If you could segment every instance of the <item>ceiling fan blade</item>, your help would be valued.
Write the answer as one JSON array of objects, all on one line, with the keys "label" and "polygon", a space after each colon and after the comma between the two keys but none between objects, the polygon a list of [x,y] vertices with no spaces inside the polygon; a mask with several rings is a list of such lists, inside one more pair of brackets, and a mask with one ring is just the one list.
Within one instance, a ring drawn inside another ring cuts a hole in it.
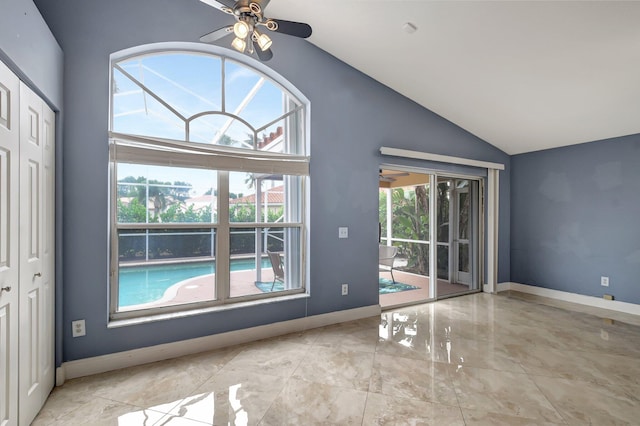
[{"label": "ceiling fan blade", "polygon": [[233,25],[230,25],[213,31],[200,37],[200,41],[206,43],[212,43],[228,35],[233,33]]},{"label": "ceiling fan blade", "polygon": [[262,50],[257,42],[258,41],[253,41],[254,50],[258,57],[260,61],[264,62],[268,61],[273,58],[273,53],[271,49],[270,48],[264,51]]},{"label": "ceiling fan blade", "polygon": [[236,2],[235,0],[199,0],[217,9],[222,10],[227,9],[231,9],[235,6]]},{"label": "ceiling fan blade", "polygon": [[[277,23],[277,28],[273,31],[294,36],[302,38],[308,38],[312,33],[312,28],[308,24],[304,23],[282,20],[274,19],[270,19],[266,22],[271,21]],[[267,23],[267,29],[269,26]]]}]

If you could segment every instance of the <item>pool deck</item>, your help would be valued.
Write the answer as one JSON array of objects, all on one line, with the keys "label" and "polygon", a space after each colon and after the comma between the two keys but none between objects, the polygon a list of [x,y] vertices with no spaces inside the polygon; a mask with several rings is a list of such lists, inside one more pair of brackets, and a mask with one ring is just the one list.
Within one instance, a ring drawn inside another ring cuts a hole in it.
[{"label": "pool deck", "polygon": [[[394,269],[394,276],[397,282],[412,285],[419,287],[418,289],[386,294],[381,294],[379,299],[382,309],[386,309],[407,304],[429,300],[429,292],[430,278],[426,276],[409,273]],[[437,297],[440,298],[456,294],[468,293],[469,289],[468,285],[454,284],[444,280],[438,279],[437,293]],[[380,277],[391,279],[390,272],[380,272]]]},{"label": "pool deck", "polygon": [[[141,305],[126,306],[123,311],[176,305],[215,300],[215,274],[208,274],[178,282],[166,290],[164,296],[159,300]],[[383,309],[408,303],[429,300],[429,277],[394,270],[394,275],[397,281],[419,287],[418,289],[380,295],[379,302]],[[255,269],[239,271],[231,271],[230,297],[238,297],[263,293],[255,284],[256,273]],[[465,285],[452,284],[442,280],[438,280],[438,297],[467,292],[469,287]],[[273,268],[262,268],[261,282],[273,282]],[[391,278],[389,272],[381,272],[380,277]]]}]

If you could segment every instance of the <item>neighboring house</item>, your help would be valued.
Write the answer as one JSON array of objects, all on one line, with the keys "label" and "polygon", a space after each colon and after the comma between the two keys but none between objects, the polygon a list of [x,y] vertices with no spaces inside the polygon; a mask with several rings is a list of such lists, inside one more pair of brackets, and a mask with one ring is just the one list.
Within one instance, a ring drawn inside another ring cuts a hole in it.
[{"label": "neighboring house", "polygon": [[282,152],[282,144],[284,140],[283,135],[283,129],[281,126],[277,126],[276,132],[272,132],[268,135],[264,135],[261,140],[257,142],[258,149],[267,151],[278,152]]},{"label": "neighboring house", "polygon": [[[284,190],[282,185],[262,190],[261,195],[261,204],[264,209],[265,207],[271,211],[275,212],[282,208],[284,204]],[[230,205],[256,205],[256,201],[257,197],[255,193],[230,200]]]},{"label": "neighboring house", "polygon": [[187,199],[183,202],[187,208],[192,205],[195,211],[199,211],[207,207],[211,208],[212,212],[216,212],[217,202],[217,197],[214,195],[202,195],[200,196],[194,197]]}]

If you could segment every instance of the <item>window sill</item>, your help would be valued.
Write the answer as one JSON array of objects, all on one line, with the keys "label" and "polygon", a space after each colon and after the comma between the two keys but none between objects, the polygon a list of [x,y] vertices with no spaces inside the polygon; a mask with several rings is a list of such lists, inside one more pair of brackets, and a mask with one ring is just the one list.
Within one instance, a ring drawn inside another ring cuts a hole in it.
[{"label": "window sill", "polygon": [[112,319],[107,323],[107,328],[116,328],[134,326],[149,323],[183,318],[200,315],[239,309],[260,305],[276,303],[300,299],[305,299],[310,297],[308,293],[298,293],[300,294],[289,295],[278,297],[273,297],[264,299],[247,301],[215,306],[211,307],[188,310],[176,312],[149,315],[142,317],[119,319]]}]

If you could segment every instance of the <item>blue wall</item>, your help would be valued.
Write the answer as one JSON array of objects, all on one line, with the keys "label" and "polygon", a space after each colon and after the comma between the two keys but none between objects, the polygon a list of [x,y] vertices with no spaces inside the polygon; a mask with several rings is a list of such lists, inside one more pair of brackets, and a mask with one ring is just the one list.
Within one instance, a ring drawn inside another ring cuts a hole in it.
[{"label": "blue wall", "polygon": [[34,90],[47,101],[54,110],[59,110],[62,105],[63,54],[61,49],[32,0],[3,0],[0,9],[0,56],[15,73]]},{"label": "blue wall", "polygon": [[[573,146],[519,155],[512,157],[511,236],[511,281],[586,295],[601,297],[603,293],[613,294],[617,300],[639,304],[640,300],[638,277],[640,269],[640,134]],[[607,288],[600,285],[600,276],[609,276],[611,285]]]},{"label": "blue wall", "polygon": [[[65,52],[64,191],[64,284],[63,320],[65,361],[207,335],[311,315],[377,304],[378,167],[382,163],[414,164],[418,162],[383,159],[378,150],[383,145],[504,163],[508,170],[501,175],[500,281],[509,281],[509,157],[504,153],[366,76],[303,40],[274,34],[274,58],[268,65],[299,89],[311,102],[311,147],[310,298],[127,327],[108,329],[107,284],[108,259],[107,254],[107,164],[108,160],[107,139],[109,54],[136,45],[169,41],[197,41],[199,36],[229,23],[229,17],[196,0],[115,0],[111,1],[59,0],[54,2],[38,0],[37,4]],[[72,339],[70,321],[85,318],[88,336]],[[349,226],[349,239],[338,240],[338,226]],[[340,283],[350,283],[349,297],[340,296]]]}]

